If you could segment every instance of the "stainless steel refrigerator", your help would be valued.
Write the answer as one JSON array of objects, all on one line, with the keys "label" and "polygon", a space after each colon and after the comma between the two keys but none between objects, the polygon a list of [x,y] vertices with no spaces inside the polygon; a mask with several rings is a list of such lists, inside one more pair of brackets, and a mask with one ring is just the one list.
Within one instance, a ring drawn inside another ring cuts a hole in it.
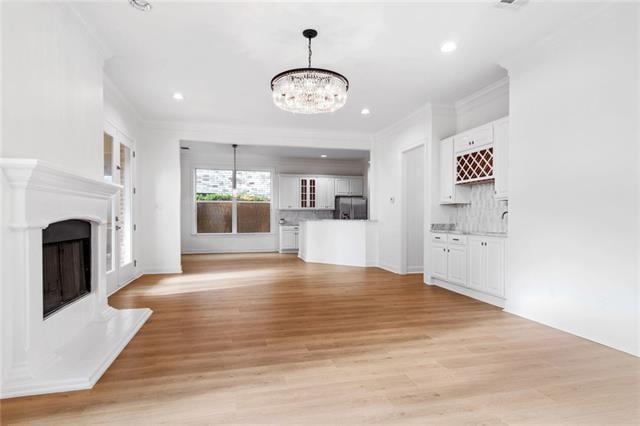
[{"label": "stainless steel refrigerator", "polygon": [[336,196],[335,201],[334,219],[359,220],[367,219],[367,199],[364,197],[340,196]]}]

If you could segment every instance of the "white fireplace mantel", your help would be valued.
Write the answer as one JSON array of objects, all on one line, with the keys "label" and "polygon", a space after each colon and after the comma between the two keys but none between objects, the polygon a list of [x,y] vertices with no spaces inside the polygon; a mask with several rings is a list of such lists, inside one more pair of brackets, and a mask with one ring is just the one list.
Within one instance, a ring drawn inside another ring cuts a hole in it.
[{"label": "white fireplace mantel", "polygon": [[[108,305],[106,289],[106,225],[108,204],[121,187],[104,181],[75,175],[34,159],[16,159],[0,158],[2,173],[2,201],[7,203],[3,216],[1,311],[2,329],[2,379],[0,394],[2,398],[91,388],[129,342],[152,313],[150,309],[114,309]],[[42,285],[42,230],[52,223],[68,219],[82,219],[91,223],[92,235],[92,276],[90,293],[44,319]]]}]

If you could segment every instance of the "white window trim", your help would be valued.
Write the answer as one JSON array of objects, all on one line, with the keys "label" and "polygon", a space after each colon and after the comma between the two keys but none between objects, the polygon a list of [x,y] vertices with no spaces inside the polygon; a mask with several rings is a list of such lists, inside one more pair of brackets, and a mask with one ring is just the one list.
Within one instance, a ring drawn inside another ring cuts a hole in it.
[{"label": "white window trim", "polygon": [[271,176],[270,183],[271,198],[269,202],[270,206],[270,232],[237,233],[237,201],[234,197],[232,201],[232,233],[201,233],[197,232],[197,211],[196,188],[196,169],[215,170],[232,170],[233,166],[229,165],[197,164],[192,166],[191,170],[192,184],[191,192],[192,216],[192,230],[191,235],[196,237],[219,238],[239,238],[269,236],[274,236],[277,234],[274,224],[275,202],[274,198],[275,168],[244,166],[238,168],[239,171],[258,171],[269,172]]}]

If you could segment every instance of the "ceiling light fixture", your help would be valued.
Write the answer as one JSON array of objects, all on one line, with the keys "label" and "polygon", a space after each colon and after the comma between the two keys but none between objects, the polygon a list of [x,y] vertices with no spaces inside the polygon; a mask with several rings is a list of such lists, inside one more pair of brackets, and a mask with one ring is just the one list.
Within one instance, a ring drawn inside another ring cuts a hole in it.
[{"label": "ceiling light fixture", "polygon": [[179,92],[175,92],[172,97],[173,97],[174,100],[179,101],[183,101],[184,99],[184,98],[183,94]]},{"label": "ceiling light fixture", "polygon": [[321,154],[321,158],[327,158],[327,155],[325,154]]},{"label": "ceiling light fixture", "polygon": [[370,114],[370,110],[368,108],[364,108],[361,110],[361,114],[364,115],[368,115]]},{"label": "ceiling light fixture", "polygon": [[136,9],[140,11],[147,12],[151,11],[152,7],[151,3],[149,1],[143,0],[129,0],[129,4]]},{"label": "ceiling light fixture", "polygon": [[307,29],[303,31],[303,36],[308,39],[308,67],[292,69],[277,74],[271,81],[271,88],[275,105],[286,111],[295,113],[310,114],[333,112],[343,107],[347,99],[347,92],[349,88],[349,82],[347,78],[336,72],[327,69],[315,68],[311,67],[311,40],[318,35],[315,29]]},{"label": "ceiling light fixture", "polygon": [[442,53],[450,53],[454,52],[457,48],[457,46],[455,42],[451,41],[447,41],[442,45],[440,49]]}]

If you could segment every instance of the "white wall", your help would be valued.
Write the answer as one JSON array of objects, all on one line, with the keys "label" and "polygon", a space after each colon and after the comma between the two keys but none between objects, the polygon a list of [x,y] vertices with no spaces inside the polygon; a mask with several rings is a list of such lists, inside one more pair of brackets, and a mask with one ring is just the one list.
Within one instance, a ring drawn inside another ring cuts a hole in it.
[{"label": "white wall", "polygon": [[637,5],[617,4],[605,8],[598,13],[575,23],[536,45],[522,50],[521,55],[504,62],[510,74],[510,214],[506,310],[511,312],[630,353],[638,354],[638,245],[639,195],[638,80],[638,18]]},{"label": "white wall", "polygon": [[4,2],[2,19],[3,111],[3,143],[1,157],[37,158],[62,167],[66,170],[90,177],[100,178],[102,162],[102,70],[103,58],[100,49],[77,16],[64,4],[55,2],[35,3]]},{"label": "white wall", "polygon": [[194,235],[193,173],[195,168],[213,168],[222,167],[231,168],[233,164],[233,153],[231,145],[201,142],[199,143],[188,143],[190,150],[181,150],[181,253],[210,252],[276,251],[279,245],[278,224],[278,173],[285,173],[349,175],[359,176],[366,173],[365,163],[359,160],[341,161],[325,159],[301,159],[276,157],[253,154],[250,146],[238,145],[238,168],[259,170],[267,169],[272,171],[272,207],[271,233],[260,235],[251,234],[243,235]]},{"label": "white wall", "polygon": [[509,115],[509,83],[508,76],[469,95],[455,103],[456,115],[456,134],[464,131],[487,123]]},{"label": "white wall", "polygon": [[181,208],[180,141],[204,141],[228,144],[237,143],[241,145],[267,145],[354,149],[370,149],[372,140],[366,135],[354,133],[342,133],[285,129],[240,128],[196,123],[147,123],[144,137],[138,144],[138,185],[141,220],[138,224],[138,235],[140,246],[140,259],[145,272],[181,272]]}]

